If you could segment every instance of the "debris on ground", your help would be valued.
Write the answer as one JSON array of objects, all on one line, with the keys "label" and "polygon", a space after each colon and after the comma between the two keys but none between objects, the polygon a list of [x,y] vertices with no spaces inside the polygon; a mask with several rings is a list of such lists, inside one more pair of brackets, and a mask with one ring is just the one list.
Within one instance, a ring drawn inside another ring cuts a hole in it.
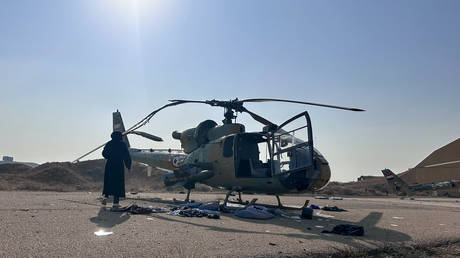
[{"label": "debris on ground", "polygon": [[321,209],[325,211],[329,211],[340,212],[347,211],[347,210],[340,208],[336,206],[326,206],[322,208]]},{"label": "debris on ground", "polygon": [[160,213],[164,213],[168,212],[168,210],[162,207],[155,207],[149,206],[145,207],[143,206],[139,206],[135,204],[132,204],[132,205],[124,207],[120,207],[115,210],[112,211],[117,212],[128,212],[132,214],[143,214]]},{"label": "debris on ground", "polygon": [[198,206],[200,207],[197,207],[201,210],[207,210],[218,211],[220,206],[220,205],[219,201],[214,201],[210,202],[204,203]]},{"label": "debris on ground", "polygon": [[[308,207],[308,201],[304,206],[300,215],[296,214],[288,213],[278,208],[270,208],[260,205],[254,205],[255,199],[243,208],[239,207],[230,207],[221,205],[219,201],[214,201],[203,203],[198,202],[188,203],[183,203],[170,208],[169,215],[187,217],[205,217],[217,219],[220,218],[221,212],[227,213],[231,213],[238,217],[250,219],[270,219],[276,216],[284,218],[296,220],[300,222],[300,219],[313,219],[313,208],[320,209],[320,207],[315,205],[309,205],[312,207]],[[328,207],[334,211],[346,211],[335,206],[336,207]]]},{"label": "debris on ground", "polygon": [[207,217],[208,215],[208,214],[197,208],[186,208],[184,209],[178,209],[168,212],[169,215],[187,217]]},{"label": "debris on ground", "polygon": [[235,211],[234,214],[239,217],[251,219],[270,219],[274,217],[274,215],[268,211],[266,207],[258,205],[251,205],[244,209]]},{"label": "debris on ground", "polygon": [[329,218],[334,218],[334,216],[332,215],[325,214],[319,212],[315,214],[315,215],[319,217],[326,218],[326,219]]},{"label": "debris on ground", "polygon": [[219,214],[215,214],[209,213],[207,217],[207,218],[212,219],[220,219],[220,215]]},{"label": "debris on ground", "polygon": [[97,236],[105,236],[113,234],[113,232],[108,232],[101,229],[102,230],[99,230],[93,233]]},{"label": "debris on ground", "polygon": [[313,209],[308,207],[303,207],[301,213],[301,218],[306,219],[312,219],[313,217]]},{"label": "debris on ground", "polygon": [[363,236],[364,234],[364,228],[361,226],[354,225],[350,224],[342,224],[335,226],[332,231],[323,230],[321,233],[329,233],[342,235],[359,236]]},{"label": "debris on ground", "polygon": [[203,203],[194,202],[196,203],[185,203],[178,206],[172,207],[168,213],[168,214],[173,216],[192,217],[206,217],[212,219],[219,219],[220,217],[219,204],[218,200],[213,202]]},{"label": "debris on ground", "polygon": [[301,219],[299,215],[296,215],[288,213],[282,210],[277,208],[272,210],[268,209],[268,211],[275,215],[285,218],[299,220]]},{"label": "debris on ground", "polygon": [[179,206],[172,207],[172,209],[183,208],[197,208],[202,205],[202,203],[196,202],[190,202],[188,203],[184,203],[177,205]]}]

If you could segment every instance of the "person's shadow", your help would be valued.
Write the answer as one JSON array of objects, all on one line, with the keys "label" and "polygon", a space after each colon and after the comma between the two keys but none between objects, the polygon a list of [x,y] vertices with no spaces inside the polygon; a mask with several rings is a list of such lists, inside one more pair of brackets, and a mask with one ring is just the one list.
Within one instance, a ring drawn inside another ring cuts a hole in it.
[{"label": "person's shadow", "polygon": [[90,218],[90,221],[95,224],[99,227],[101,228],[108,229],[125,222],[130,218],[129,214],[125,212],[112,212],[104,207],[101,207],[97,215],[97,216]]}]

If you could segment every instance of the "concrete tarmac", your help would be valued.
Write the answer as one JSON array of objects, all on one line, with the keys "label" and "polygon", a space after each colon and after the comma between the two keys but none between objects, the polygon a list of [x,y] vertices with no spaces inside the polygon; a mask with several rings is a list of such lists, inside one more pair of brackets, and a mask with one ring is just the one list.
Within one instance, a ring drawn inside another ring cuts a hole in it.
[{"label": "concrete tarmac", "polygon": [[[70,193],[46,192],[0,192],[0,257],[7,257],[215,257],[278,256],[301,255],[307,252],[326,252],[339,248],[381,247],[387,244],[410,244],[457,238],[460,236],[460,203],[458,199],[423,198],[413,200],[393,198],[346,198],[342,200],[320,200],[305,196],[281,196],[282,204],[293,205],[302,205],[306,199],[310,199],[310,204],[338,206],[348,212],[330,212],[316,210],[313,220],[277,217],[269,220],[254,220],[238,218],[232,214],[224,213],[219,220],[203,218],[185,218],[165,214],[137,215],[110,212],[102,207],[97,199],[99,193],[76,192]],[[141,193],[136,195],[128,194],[127,199],[121,201],[121,205],[128,205],[134,202],[139,205],[150,205],[156,207],[168,207],[172,198],[183,199],[186,195],[163,193]],[[364,226],[366,235],[359,237],[344,236],[321,233],[324,229],[331,230],[335,224],[352,223]],[[222,199],[224,194],[201,194],[192,192],[191,198],[200,202]],[[243,199],[259,198],[258,203],[276,204],[275,196],[257,195],[243,195]],[[297,216],[300,211],[287,211]]]}]

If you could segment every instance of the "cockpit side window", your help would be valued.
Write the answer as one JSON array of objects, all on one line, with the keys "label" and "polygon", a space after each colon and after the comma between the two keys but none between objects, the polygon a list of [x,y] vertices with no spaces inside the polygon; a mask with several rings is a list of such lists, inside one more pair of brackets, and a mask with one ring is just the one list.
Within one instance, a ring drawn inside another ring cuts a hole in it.
[{"label": "cockpit side window", "polygon": [[224,141],[223,150],[223,157],[231,157],[233,156],[233,152],[234,136],[229,136],[231,137],[227,137]]},{"label": "cockpit side window", "polygon": [[[247,134],[242,134],[238,135],[235,147],[237,150],[235,154],[235,159],[236,177],[258,178],[271,177],[271,171],[265,151],[267,142],[262,136],[258,134],[249,133]],[[262,147],[264,152],[261,154],[259,146]]]}]

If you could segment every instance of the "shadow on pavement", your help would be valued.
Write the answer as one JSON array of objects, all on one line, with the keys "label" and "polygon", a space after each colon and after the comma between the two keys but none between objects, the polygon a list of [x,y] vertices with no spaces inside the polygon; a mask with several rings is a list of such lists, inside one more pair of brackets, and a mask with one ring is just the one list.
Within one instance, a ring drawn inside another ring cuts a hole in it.
[{"label": "shadow on pavement", "polygon": [[97,216],[90,218],[89,220],[93,223],[97,225],[97,227],[108,229],[125,222],[130,218],[129,214],[125,212],[111,212],[108,208],[102,207],[101,207],[97,215]]},{"label": "shadow on pavement", "polygon": [[[318,239],[341,243],[345,244],[351,247],[362,247],[366,243],[377,247],[382,246],[387,243],[404,242],[412,240],[410,236],[404,233],[395,230],[378,227],[377,224],[381,219],[384,213],[378,212],[371,212],[358,222],[353,222],[332,218],[327,218],[315,216],[312,220],[305,219],[299,220],[294,219],[277,217],[273,219],[265,220],[243,219],[236,216],[230,213],[222,213],[222,217],[264,225],[272,225],[297,229],[301,233],[288,233],[246,230],[244,227],[230,227],[211,225],[206,225],[207,223],[200,224],[200,222],[192,218],[172,217],[174,216],[153,214],[152,217],[162,220],[190,225],[210,230],[221,232],[227,232],[249,234],[277,235],[281,236],[297,238],[302,238],[306,240],[311,240]],[[324,230],[331,230],[334,226],[341,224],[353,224],[363,226],[365,231],[365,235],[361,237],[348,236],[320,233]],[[173,205],[178,203],[170,200],[164,200],[159,198],[149,199],[139,199],[139,200]]]}]

